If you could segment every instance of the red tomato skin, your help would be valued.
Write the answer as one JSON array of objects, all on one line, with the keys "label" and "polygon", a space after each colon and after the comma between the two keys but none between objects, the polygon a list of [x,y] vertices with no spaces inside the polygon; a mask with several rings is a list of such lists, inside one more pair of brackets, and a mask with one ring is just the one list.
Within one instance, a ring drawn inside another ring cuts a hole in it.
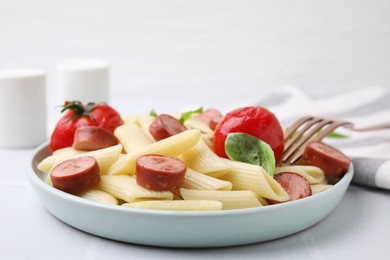
[{"label": "red tomato skin", "polygon": [[274,152],[276,163],[280,162],[284,147],[284,139],[283,130],[278,120],[274,114],[266,108],[258,106],[252,106],[250,107],[245,107],[236,109],[228,113],[217,126],[214,133],[214,149],[217,155],[224,158],[228,158],[225,152],[225,141],[229,133],[240,132],[246,133],[254,136],[269,144]]},{"label": "red tomato skin", "polygon": [[74,114],[73,110],[68,110],[64,116],[59,120],[52,134],[51,138],[50,147],[52,151],[54,151],[63,148],[72,146],[74,138],[75,131],[78,127],[83,126],[95,126],[103,128],[113,133],[115,128],[123,124],[123,120],[117,111],[105,104],[99,104],[91,111],[89,116],[82,116],[75,118],[71,120],[70,119]]}]

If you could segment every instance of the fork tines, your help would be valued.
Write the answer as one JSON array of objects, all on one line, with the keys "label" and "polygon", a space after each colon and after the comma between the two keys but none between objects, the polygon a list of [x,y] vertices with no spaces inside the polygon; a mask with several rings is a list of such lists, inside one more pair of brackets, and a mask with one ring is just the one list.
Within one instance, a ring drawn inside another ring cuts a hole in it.
[{"label": "fork tines", "polygon": [[285,146],[282,159],[283,164],[293,164],[297,162],[302,156],[305,148],[308,143],[312,141],[321,141],[321,140],[340,126],[350,124],[349,122],[341,121],[336,121],[332,119],[321,118],[314,116],[306,116],[299,119],[291,126],[287,129],[284,136]]}]

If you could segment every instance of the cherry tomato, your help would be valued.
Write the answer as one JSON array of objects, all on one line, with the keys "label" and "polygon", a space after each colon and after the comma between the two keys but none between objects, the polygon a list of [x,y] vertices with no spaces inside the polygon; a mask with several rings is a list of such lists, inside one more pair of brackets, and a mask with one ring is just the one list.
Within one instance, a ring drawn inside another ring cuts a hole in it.
[{"label": "cherry tomato", "polygon": [[221,157],[228,158],[225,152],[225,141],[229,133],[238,132],[246,133],[254,136],[269,144],[273,151],[275,156],[276,163],[278,163],[282,155],[284,147],[284,139],[282,127],[274,114],[264,107],[254,106],[236,109],[225,115],[221,122],[217,125],[214,134],[214,148],[217,155]]},{"label": "cherry tomato", "polygon": [[50,148],[53,151],[66,147],[72,146],[76,129],[81,126],[96,126],[107,130],[113,133],[116,127],[123,124],[123,121],[118,112],[106,104],[102,103],[97,104],[93,103],[89,103],[85,106],[80,102],[75,101],[71,102],[65,102],[64,108],[61,112],[68,110],[66,114],[58,121],[51,137]]}]

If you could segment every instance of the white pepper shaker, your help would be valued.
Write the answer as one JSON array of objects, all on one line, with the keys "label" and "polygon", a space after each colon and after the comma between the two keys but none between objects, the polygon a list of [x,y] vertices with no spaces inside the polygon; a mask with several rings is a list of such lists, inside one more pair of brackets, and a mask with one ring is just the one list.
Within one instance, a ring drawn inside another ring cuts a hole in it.
[{"label": "white pepper shaker", "polygon": [[57,64],[56,71],[57,97],[57,101],[61,106],[66,101],[72,101],[76,100],[84,103],[93,102],[102,102],[109,103],[109,64],[100,60],[78,59],[74,59],[72,60],[68,60],[62,61]]}]

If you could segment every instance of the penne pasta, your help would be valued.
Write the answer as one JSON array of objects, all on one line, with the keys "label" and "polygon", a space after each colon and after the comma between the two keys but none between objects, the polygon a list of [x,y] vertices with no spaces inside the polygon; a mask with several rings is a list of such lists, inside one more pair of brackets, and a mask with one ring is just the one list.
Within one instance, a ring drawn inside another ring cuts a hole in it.
[{"label": "penne pasta", "polygon": [[172,201],[146,201],[130,203],[125,203],[120,206],[135,208],[151,209],[160,210],[165,210],[188,211],[205,211],[218,210],[222,210],[222,204],[220,201],[210,200],[176,200]]},{"label": "penne pasta", "polygon": [[183,188],[199,190],[231,190],[232,188],[232,183],[226,181],[211,177],[207,175],[198,172],[192,169],[188,168],[187,169],[183,186]]},{"label": "penne pasta", "polygon": [[[75,185],[80,182],[79,175],[86,179],[85,183],[89,184],[94,183],[94,188],[76,195],[97,202],[126,207],[159,210],[192,211],[204,211],[227,210],[257,207],[268,205],[268,199],[281,202],[289,201],[290,197],[281,185],[268,173],[261,166],[222,158],[215,153],[214,149],[220,153],[225,147],[223,142],[218,143],[218,137],[213,141],[214,131],[207,125],[196,118],[197,114],[190,113],[171,115],[177,118],[185,118],[184,125],[187,130],[156,142],[148,129],[156,117],[144,114],[130,114],[124,118],[125,124],[119,126],[113,131],[120,144],[108,148],[92,151],[80,151],[69,147],[57,150],[38,164],[37,168],[45,174],[49,174],[46,182],[53,187],[50,177],[50,172],[56,165],[69,159],[92,155],[97,161],[101,174],[100,182],[90,182],[88,178],[89,170],[81,165],[77,165],[77,170],[69,172],[66,168],[66,180],[71,179],[71,185]],[[316,166],[294,165],[276,167],[275,174],[283,172],[294,172],[306,178],[310,184],[312,194],[320,193],[333,186],[328,184],[327,179],[323,171]],[[175,157],[183,161],[185,166],[180,162],[174,162],[169,158],[158,159],[146,158],[144,170],[139,170],[136,174],[136,162],[139,157],[152,154]],[[252,155],[251,151],[245,151],[248,144],[243,138],[239,152]],[[181,124],[168,120],[167,127],[176,128],[182,128]],[[301,197],[310,195],[309,188],[305,180],[306,185],[301,189],[306,192]],[[158,187],[168,191],[154,191],[151,183],[158,183]],[[285,182],[277,178],[281,183],[295,184],[296,178]],[[143,174],[147,175],[148,181],[143,183]],[[146,185],[149,189],[141,187],[138,183]],[[185,170],[184,181],[182,186],[182,175]],[[220,134],[217,127],[216,138]],[[83,190],[91,186],[86,186],[78,190]],[[56,181],[55,186],[60,187]],[[53,181],[56,176],[53,173]],[[164,182],[160,180],[166,178]]]},{"label": "penne pasta", "polygon": [[216,200],[221,202],[223,206],[222,207],[223,210],[236,209],[245,208],[258,207],[262,206],[258,199],[256,194],[254,192],[246,190],[234,191],[221,191],[199,190],[193,190],[181,188],[180,191],[182,196],[184,200]]},{"label": "penne pasta", "polygon": [[298,174],[302,176],[308,180],[310,184],[320,184],[325,182],[325,175],[323,171],[319,168],[314,166],[300,165],[294,165],[292,166],[287,166],[277,167],[275,170],[275,174],[277,174],[281,172],[293,172]]},{"label": "penne pasta", "polygon": [[53,155],[63,155],[61,156],[67,155],[71,155],[82,154],[87,152],[89,151],[75,150],[74,148],[70,147],[66,147],[66,148],[59,149],[53,152]]},{"label": "penne pasta", "polygon": [[138,185],[133,177],[127,175],[123,175],[115,176],[105,175],[107,176],[101,176],[101,180],[97,188],[110,194],[116,198],[123,200],[127,202],[135,202],[141,200],[154,200],[158,199],[163,200],[173,200],[173,194],[167,191],[161,192],[148,190]]},{"label": "penne pasta", "polygon": [[139,126],[134,123],[127,123],[125,124],[120,126],[115,129],[114,133],[115,135],[123,146],[124,149],[126,153],[134,152],[135,151],[152,143],[150,139]]},{"label": "penne pasta", "polygon": [[201,137],[202,139],[208,147],[212,150],[213,148],[213,136],[208,134],[202,134]]},{"label": "penne pasta", "polygon": [[139,117],[144,115],[145,114],[137,113],[130,113],[132,114],[128,114],[125,118],[124,116],[123,120],[125,124],[129,123],[131,124],[135,124],[139,125],[139,121],[138,119]]},{"label": "penne pasta", "polygon": [[155,142],[136,151],[132,153],[127,154],[114,163],[109,170],[109,175],[131,174],[135,174],[136,159],[141,156],[147,154],[158,154],[170,156],[175,157],[193,147],[199,140],[201,135],[199,130],[194,129],[192,130],[188,130],[175,135],[157,142]]},{"label": "penne pasta", "polygon": [[248,164],[242,162],[232,161],[225,159],[226,162],[231,166],[230,170],[226,174],[221,177],[221,179],[231,182],[233,185],[233,190],[250,190],[254,192],[259,196],[265,198],[280,201],[287,201],[290,197],[277,181],[272,178],[263,168],[257,165]]},{"label": "penne pasta", "polygon": [[225,174],[229,168],[229,165],[214,153],[205,142],[201,139],[196,145],[187,151],[182,154],[181,157],[188,167],[205,174],[210,176],[218,178]]},{"label": "penne pasta", "polygon": [[51,179],[50,174],[47,174],[47,176],[45,180],[45,181],[48,185],[53,187],[53,184]]},{"label": "penne pasta", "polygon": [[80,197],[94,201],[99,202],[106,204],[118,205],[118,201],[115,197],[108,193],[98,189],[91,189],[77,195],[80,196]]},{"label": "penne pasta", "polygon": [[268,201],[264,198],[258,196],[258,199],[263,206],[269,205]]},{"label": "penne pasta", "polygon": [[197,119],[193,118],[188,118],[184,123],[185,126],[189,129],[196,129],[200,130],[203,134],[213,135],[214,131],[207,125],[201,121]]},{"label": "penne pasta", "polygon": [[141,128],[144,132],[147,137],[153,142],[155,141],[149,130],[149,127],[154,120],[155,118],[149,115],[143,114],[138,116],[138,122]]},{"label": "penne pasta", "polygon": [[313,184],[315,185],[311,185],[312,195],[317,194],[326,190],[332,187],[334,185],[324,184]]},{"label": "penne pasta", "polygon": [[40,162],[37,167],[41,171],[46,172],[50,172],[53,167],[66,160],[79,157],[88,156],[94,157],[96,159],[99,166],[100,172],[103,175],[107,174],[109,169],[113,163],[117,161],[121,153],[122,149],[122,145],[118,143],[118,145],[98,150],[87,152],[81,154],[77,153],[64,153],[66,154],[61,153],[54,155],[49,156]]}]

